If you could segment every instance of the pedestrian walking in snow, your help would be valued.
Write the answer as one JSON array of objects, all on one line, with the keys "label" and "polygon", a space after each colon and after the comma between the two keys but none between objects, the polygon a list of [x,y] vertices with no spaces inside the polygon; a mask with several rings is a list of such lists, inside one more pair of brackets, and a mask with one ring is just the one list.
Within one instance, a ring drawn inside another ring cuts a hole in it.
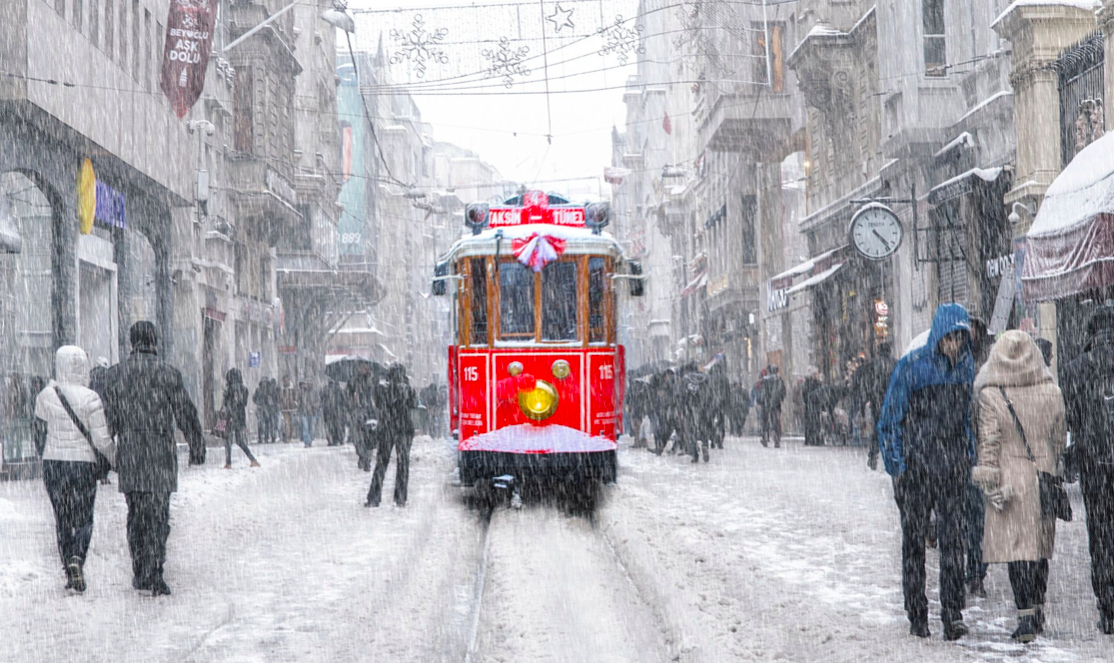
[{"label": "pedestrian walking in snow", "polygon": [[321,401],[317,390],[311,378],[307,378],[302,381],[299,387],[298,400],[298,412],[303,443],[306,448],[312,447],[317,421],[321,411]]},{"label": "pedestrian walking in snow", "polygon": [[[884,342],[878,345],[875,355],[857,371],[852,382],[852,390],[857,393],[861,416],[865,416],[869,406],[870,418],[875,424],[880,415],[888,386],[896,363],[893,357],[892,343]],[[866,443],[868,454],[867,464],[870,469],[877,469],[877,464],[879,449],[877,441],[877,427],[872,425],[867,432]]]},{"label": "pedestrian walking in snow", "polygon": [[157,331],[151,321],[138,321],[130,330],[131,354],[128,359],[112,367],[108,373],[105,403],[109,427],[117,437],[117,466],[119,489],[125,495],[128,507],[127,534],[133,569],[133,588],[151,590],[154,596],[171,594],[164,578],[164,567],[169,526],[169,496],[177,490],[178,461],[174,429],[176,423],[189,445],[189,465],[204,464],[206,452],[200,421],[178,370],[157,357]]},{"label": "pedestrian walking in snow", "polygon": [[291,380],[289,374],[282,377],[282,385],[280,389],[279,398],[282,420],[283,418],[283,443],[289,443],[293,437],[295,421],[298,409],[298,390]]},{"label": "pedestrian walking in snow", "polygon": [[702,449],[704,462],[709,462],[709,442],[712,436],[713,422],[709,412],[709,403],[711,399],[710,383],[707,375],[699,371],[694,364],[686,368],[682,381],[682,402],[681,433],[683,448],[692,458],[693,463],[698,463]]},{"label": "pedestrian walking in snow", "polygon": [[[654,454],[661,456],[674,433],[679,427],[680,421],[681,395],[679,390],[677,373],[672,367],[656,376],[653,399],[653,408],[651,413],[655,438]],[[673,452],[678,446],[675,441]]]},{"label": "pedestrian walking in snow", "polygon": [[258,435],[257,439],[259,443],[275,443],[277,438],[277,428],[279,415],[278,408],[278,386],[273,378],[263,377],[251,399],[256,407]]},{"label": "pedestrian walking in snow", "polygon": [[[102,356],[97,358],[96,364],[89,372],[89,388],[93,390],[103,400],[104,390],[106,385],[105,381],[110,364],[108,359]],[[102,485],[110,485],[111,483],[107,473],[102,473],[99,480]],[[32,394],[33,399],[38,392]]]},{"label": "pedestrian walking in snow", "polygon": [[375,467],[365,506],[379,507],[383,481],[393,449],[396,454],[396,473],[394,495],[395,504],[400,507],[405,505],[407,499],[410,453],[414,430],[410,412],[417,404],[416,392],[410,387],[403,364],[395,363],[389,367],[387,378],[375,386],[375,398],[380,410],[380,437]]},{"label": "pedestrian walking in snow", "polygon": [[970,324],[967,310],[959,304],[942,304],[936,311],[927,345],[903,357],[897,364],[886,395],[878,429],[880,452],[887,472],[893,477],[894,495],[900,514],[902,533],[902,579],[905,608],[913,636],[928,637],[928,603],[925,594],[925,540],[931,513],[935,512],[938,532],[941,616],[945,640],[956,640],[968,632],[961,615],[964,604],[964,524],[969,476],[975,441],[969,418],[974,368],[970,345]]},{"label": "pedestrian walking in snow", "polygon": [[801,396],[804,412],[803,420],[804,436],[804,445],[809,446],[822,446],[824,442],[823,437],[821,412],[823,407],[823,386],[822,375],[816,366],[809,366],[808,374],[801,386]]},{"label": "pedestrian walking in snow", "polygon": [[222,410],[227,420],[227,426],[225,431],[224,442],[226,457],[225,469],[232,469],[232,445],[233,441],[244,453],[249,458],[251,468],[260,466],[245,441],[247,415],[248,389],[243,383],[241,371],[235,367],[226,372],[226,383],[222,401]]},{"label": "pedestrian walking in snow", "polygon": [[340,446],[344,444],[345,438],[345,423],[347,410],[345,393],[336,380],[330,378],[322,393],[321,399],[323,420],[325,424],[328,446]]},{"label": "pedestrian walking in snow", "polygon": [[[982,546],[986,508],[982,490],[973,482],[969,482],[967,488],[968,495],[967,512],[965,517],[967,554],[965,575],[968,595],[986,599],[985,580],[989,566],[983,559]],[[988,360],[993,341],[988,333],[986,325],[977,317],[971,316],[971,344],[976,374],[977,376]],[[977,434],[979,404],[978,393],[976,389],[972,402],[972,421]]]},{"label": "pedestrian walking in snow", "polygon": [[375,400],[375,382],[370,365],[361,362],[356,368],[354,377],[347,382],[348,405],[351,409],[350,414],[350,428],[358,459],[358,467],[365,472],[371,472],[371,457],[377,447],[379,419],[379,415]]},{"label": "pedestrian walking in snow", "polygon": [[82,593],[86,588],[84,566],[94,526],[94,512],[98,475],[108,470],[97,462],[102,458],[114,467],[116,462],[116,448],[109,431],[102,400],[95,391],[87,387],[89,380],[88,360],[84,351],[74,346],[62,346],[55,354],[55,380],[35,398],[34,415],[45,426],[46,438],[42,458],[44,484],[55,515],[57,545],[67,579],[66,588]]},{"label": "pedestrian walking in snow", "polygon": [[709,418],[710,430],[710,447],[722,450],[728,427],[727,422],[732,397],[730,383],[727,376],[726,358],[719,354],[708,371],[708,396],[705,404],[706,408],[705,416]]},{"label": "pedestrian walking in snow", "polygon": [[729,412],[728,418],[732,435],[740,437],[744,434],[746,421],[748,417],[750,408],[750,395],[748,390],[742,382],[730,382],[730,395],[727,405]]},{"label": "pedestrian walking in snow", "polygon": [[1072,443],[1065,455],[1066,475],[1079,475],[1084,499],[1091,563],[1091,580],[1100,616],[1098,627],[1105,634],[1114,634],[1114,306],[1107,305],[1098,309],[1089,320],[1086,328],[1088,340],[1084,353],[1064,367],[1061,383],[1066,403],[1067,426],[1071,433]]},{"label": "pedestrian walking in snow", "polygon": [[1020,620],[1011,638],[1028,643],[1043,631],[1045,595],[1054,542],[1056,518],[1043,513],[1038,472],[1056,474],[1066,438],[1064,405],[1061,393],[1044,363],[1039,348],[1028,334],[1017,330],[1005,332],[995,345],[974,383],[974,391],[978,404],[978,461],[971,474],[972,480],[984,492],[986,504],[981,550],[983,563],[1006,563]]},{"label": "pedestrian walking in snow", "polygon": [[759,402],[761,406],[761,421],[762,425],[761,442],[763,446],[768,446],[768,442],[773,438],[775,448],[780,448],[782,429],[781,416],[782,404],[786,395],[785,383],[779,374],[779,367],[773,364],[767,368],[766,374],[761,380],[759,392]]}]

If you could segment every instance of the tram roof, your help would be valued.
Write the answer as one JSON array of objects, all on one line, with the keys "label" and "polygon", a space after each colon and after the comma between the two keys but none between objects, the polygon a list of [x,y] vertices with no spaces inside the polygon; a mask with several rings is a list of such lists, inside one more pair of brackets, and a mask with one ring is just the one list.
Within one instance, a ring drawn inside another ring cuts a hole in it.
[{"label": "tram roof", "polygon": [[591,229],[580,227],[569,227],[546,224],[526,224],[522,225],[497,228],[488,228],[476,235],[468,234],[461,237],[450,248],[444,260],[453,261],[468,257],[494,255],[496,251],[496,233],[501,230],[503,241],[500,253],[512,257],[511,241],[515,239],[526,239],[536,233],[540,235],[565,240],[566,244],[564,255],[608,255],[619,259],[623,258],[622,248],[611,234],[604,232],[596,235]]}]

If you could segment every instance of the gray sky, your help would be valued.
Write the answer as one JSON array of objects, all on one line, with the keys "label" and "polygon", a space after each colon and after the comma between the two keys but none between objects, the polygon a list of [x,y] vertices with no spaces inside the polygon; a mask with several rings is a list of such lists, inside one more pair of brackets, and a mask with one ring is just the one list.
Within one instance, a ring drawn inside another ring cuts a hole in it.
[{"label": "gray sky", "polygon": [[[603,25],[613,26],[617,16],[633,17],[637,6],[633,0],[580,0],[526,3],[501,0],[473,4],[448,0],[391,0],[388,6],[402,10],[360,14],[358,10],[384,10],[385,5],[364,0],[353,0],[350,7],[357,20],[356,48],[374,49],[381,30],[387,54],[403,54],[399,40],[391,38],[390,29],[421,36],[435,35],[438,29],[445,29],[440,41],[441,57],[409,51],[413,58],[390,67],[395,85],[412,91],[425,121],[434,125],[436,137],[471,149],[498,168],[505,178],[529,182],[602,175],[602,168],[610,162],[610,131],[613,124],[622,127],[625,115],[621,87],[634,69],[635,53],[629,53],[628,66],[621,65],[618,52],[599,55],[607,41],[596,31]],[[512,74],[512,88],[505,87],[505,80],[480,73],[491,66],[482,51],[500,52],[499,38],[507,37],[506,50],[516,55],[522,48],[521,65],[531,73],[529,77]],[[564,191],[573,189],[597,191],[596,181],[573,183],[546,182],[541,188]],[[545,56],[549,64],[549,109],[543,77]],[[617,88],[576,94],[569,90]],[[416,31],[414,17],[420,14],[424,24]],[[546,25],[545,55],[540,26]],[[425,76],[417,76],[424,58]],[[531,92],[540,94],[499,94],[508,92]],[[552,145],[544,136],[552,131]]]}]

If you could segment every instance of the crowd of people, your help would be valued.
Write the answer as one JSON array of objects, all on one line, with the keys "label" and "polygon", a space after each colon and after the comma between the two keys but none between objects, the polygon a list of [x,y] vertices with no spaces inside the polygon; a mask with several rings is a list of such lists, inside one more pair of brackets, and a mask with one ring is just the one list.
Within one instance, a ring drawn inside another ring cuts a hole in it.
[{"label": "crowd of people", "polygon": [[[127,539],[132,560],[133,587],[159,596],[172,593],[163,573],[170,526],[170,495],[177,490],[178,454],[175,430],[181,430],[189,450],[189,465],[205,463],[206,444],[197,410],[185,388],[180,372],[158,356],[156,327],[144,320],[130,328],[131,355],[113,367],[102,359],[91,369],[86,353],[77,346],[62,346],[55,354],[55,380],[32,381],[28,392],[16,375],[5,394],[4,413],[9,419],[26,418],[33,422],[36,453],[42,461],[43,480],[55,516],[57,545],[68,588],[82,593],[86,588],[84,564],[91,541],[98,480],[106,483],[109,470],[118,472],[118,489],[127,501]],[[425,412],[445,405],[445,388],[431,385],[422,391],[427,403],[421,405],[401,363],[391,365],[382,376],[374,374],[370,361],[358,365],[344,387],[333,379],[319,392],[308,378],[295,387],[288,376],[280,384],[265,377],[251,396],[239,369],[228,370],[215,433],[225,439],[225,468],[231,468],[233,443],[241,449],[253,467],[260,467],[246,440],[249,399],[256,407],[259,443],[276,443],[281,419],[284,442],[292,439],[297,423],[305,447],[311,446],[318,418],[323,416],[329,446],[355,444],[360,469],[370,472],[373,455],[375,467],[365,506],[379,507],[384,478],[394,450],[396,469],[394,502],[403,507],[407,499],[410,448],[416,430],[411,411]],[[420,422],[428,433],[439,436],[442,417],[422,415]]]}]

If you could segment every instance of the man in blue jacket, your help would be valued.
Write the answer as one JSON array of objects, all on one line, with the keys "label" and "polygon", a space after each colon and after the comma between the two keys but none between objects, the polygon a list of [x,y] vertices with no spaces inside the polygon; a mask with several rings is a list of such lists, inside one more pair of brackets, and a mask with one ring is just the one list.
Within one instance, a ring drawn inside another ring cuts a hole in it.
[{"label": "man in blue jacket", "polygon": [[903,357],[897,364],[891,378],[877,427],[879,448],[887,471],[893,478],[895,500],[899,508],[902,531],[902,576],[905,607],[913,636],[928,637],[928,605],[925,593],[925,539],[931,512],[936,513],[940,560],[940,599],[945,640],[955,640],[967,634],[961,611],[964,606],[964,555],[963,530],[969,468],[976,449],[969,416],[975,367],[971,352],[970,321],[966,309],[958,304],[943,304],[937,309],[927,344]]}]

